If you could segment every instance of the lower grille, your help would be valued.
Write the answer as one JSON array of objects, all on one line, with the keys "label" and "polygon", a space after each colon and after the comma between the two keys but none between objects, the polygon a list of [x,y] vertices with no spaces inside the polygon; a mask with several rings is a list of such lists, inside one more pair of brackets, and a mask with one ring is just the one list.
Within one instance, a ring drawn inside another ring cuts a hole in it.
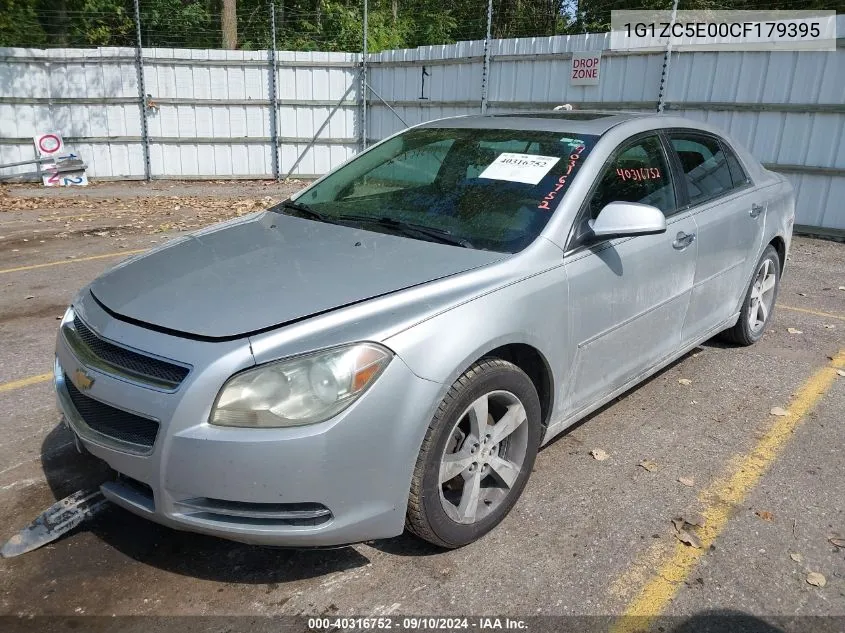
[{"label": "lower grille", "polygon": [[93,399],[81,393],[65,374],[64,383],[74,407],[87,426],[98,433],[116,440],[149,448],[153,447],[159,428],[159,423],[153,420],[129,413]]}]

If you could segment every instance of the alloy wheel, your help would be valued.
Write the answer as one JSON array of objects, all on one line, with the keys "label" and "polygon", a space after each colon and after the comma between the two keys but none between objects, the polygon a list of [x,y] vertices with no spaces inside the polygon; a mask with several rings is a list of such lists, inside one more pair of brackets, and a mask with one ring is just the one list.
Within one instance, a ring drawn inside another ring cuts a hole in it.
[{"label": "alloy wheel", "polygon": [[523,403],[513,394],[507,391],[494,391],[477,398],[458,419],[441,457],[439,475],[440,500],[445,513],[456,523],[471,524],[482,520],[496,510],[508,497],[522,469],[527,452],[528,434],[527,414]]},{"label": "alloy wheel", "polygon": [[774,263],[771,259],[766,258],[762,262],[755,276],[749,299],[748,321],[751,331],[756,333],[765,326],[773,304],[777,278]]}]

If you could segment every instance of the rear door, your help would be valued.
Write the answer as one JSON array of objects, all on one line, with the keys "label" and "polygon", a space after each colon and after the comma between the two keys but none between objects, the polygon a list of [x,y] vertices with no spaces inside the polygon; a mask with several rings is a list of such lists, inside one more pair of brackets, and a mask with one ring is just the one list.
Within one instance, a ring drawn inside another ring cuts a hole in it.
[{"label": "rear door", "polygon": [[679,173],[679,190],[686,210],[692,214],[698,227],[698,250],[695,280],[682,336],[684,342],[703,336],[712,330],[717,330],[732,316],[746,287],[762,238],[765,219],[765,200],[758,196],[735,154],[723,140],[712,135],[690,130],[676,130],[667,134],[671,153]]},{"label": "rear door", "polygon": [[[649,369],[677,349],[695,273],[697,224],[689,211],[678,213],[676,190],[663,141],[656,132],[632,138],[621,145],[606,164],[575,225],[575,231],[564,258],[570,289],[569,316],[570,339],[578,344],[568,382],[570,412],[580,411]],[[597,215],[605,205],[614,201],[640,202],[658,207],[667,217],[667,231],[661,234],[609,239],[597,242],[586,241],[584,223]]]}]

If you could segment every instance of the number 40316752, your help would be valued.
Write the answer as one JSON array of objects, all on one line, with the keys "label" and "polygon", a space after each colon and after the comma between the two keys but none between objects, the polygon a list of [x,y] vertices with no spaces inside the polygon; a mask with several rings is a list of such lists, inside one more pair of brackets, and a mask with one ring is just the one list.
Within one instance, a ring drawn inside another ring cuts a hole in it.
[{"label": "number 40316752", "polygon": [[627,169],[617,168],[616,171],[618,177],[623,181],[630,180],[638,181],[643,180],[658,179],[662,177],[659,169],[655,167],[643,167],[641,168]]}]

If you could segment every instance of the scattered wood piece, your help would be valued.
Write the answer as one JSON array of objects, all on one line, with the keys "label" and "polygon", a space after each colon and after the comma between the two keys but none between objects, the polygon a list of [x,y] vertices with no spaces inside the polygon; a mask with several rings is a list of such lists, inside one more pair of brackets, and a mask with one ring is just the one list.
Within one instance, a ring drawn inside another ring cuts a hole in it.
[{"label": "scattered wood piece", "polygon": [[649,472],[653,472],[659,469],[659,466],[655,461],[646,459],[641,461],[638,465],[643,468]]}]

